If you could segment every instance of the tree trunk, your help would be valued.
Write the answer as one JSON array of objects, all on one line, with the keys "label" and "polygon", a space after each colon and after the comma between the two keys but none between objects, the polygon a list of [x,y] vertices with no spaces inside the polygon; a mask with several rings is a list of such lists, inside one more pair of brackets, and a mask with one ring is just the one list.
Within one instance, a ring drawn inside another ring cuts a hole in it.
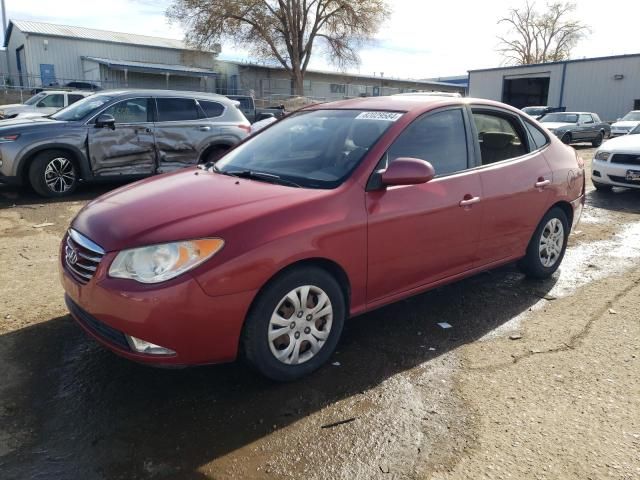
[{"label": "tree trunk", "polygon": [[293,90],[294,95],[300,96],[304,96],[304,91],[303,74],[300,68],[294,68],[292,72]]}]

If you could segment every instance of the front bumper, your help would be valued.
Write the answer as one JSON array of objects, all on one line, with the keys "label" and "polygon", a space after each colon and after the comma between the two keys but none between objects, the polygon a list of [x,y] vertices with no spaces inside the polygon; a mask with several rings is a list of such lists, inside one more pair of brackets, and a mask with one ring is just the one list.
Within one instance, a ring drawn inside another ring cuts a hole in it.
[{"label": "front bumper", "polygon": [[640,166],[616,163],[594,159],[592,162],[592,170],[591,172],[592,180],[598,183],[628,188],[640,188],[640,182],[635,182],[627,181],[625,177],[626,177],[627,170],[640,170]]},{"label": "front bumper", "polygon": [[[103,261],[94,278],[84,285],[79,284],[66,270],[60,261],[59,267],[61,283],[65,291],[65,300],[73,317],[86,333],[119,355],[138,362],[163,366],[181,366],[228,362],[236,358],[241,330],[248,310],[256,292],[250,291],[226,296],[212,297],[204,293],[199,284],[188,274],[166,283],[151,286],[137,284],[133,281],[113,279],[101,275],[107,262]],[[152,355],[134,352],[127,344],[125,334],[133,336],[173,350],[175,355]]]}]

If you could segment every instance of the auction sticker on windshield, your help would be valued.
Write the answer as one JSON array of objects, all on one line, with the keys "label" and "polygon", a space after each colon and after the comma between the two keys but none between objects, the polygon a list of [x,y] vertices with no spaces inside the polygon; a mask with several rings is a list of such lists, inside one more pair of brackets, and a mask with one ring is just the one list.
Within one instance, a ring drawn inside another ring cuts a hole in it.
[{"label": "auction sticker on windshield", "polygon": [[402,113],[395,112],[377,111],[366,111],[368,112],[363,112],[356,116],[355,119],[373,120],[390,121],[395,121],[401,117]]}]

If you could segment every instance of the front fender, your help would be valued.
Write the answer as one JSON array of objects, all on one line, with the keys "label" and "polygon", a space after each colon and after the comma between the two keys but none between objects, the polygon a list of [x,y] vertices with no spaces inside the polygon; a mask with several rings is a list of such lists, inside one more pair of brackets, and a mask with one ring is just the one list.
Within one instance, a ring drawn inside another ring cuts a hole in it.
[{"label": "front fender", "polygon": [[86,138],[81,142],[76,142],[70,143],[58,141],[54,142],[44,140],[29,144],[17,153],[14,165],[14,174],[22,179],[27,173],[27,169],[31,159],[40,152],[47,150],[61,149],[71,151],[74,155],[80,169],[81,177],[85,179],[91,177],[91,170],[89,161],[86,152]]}]

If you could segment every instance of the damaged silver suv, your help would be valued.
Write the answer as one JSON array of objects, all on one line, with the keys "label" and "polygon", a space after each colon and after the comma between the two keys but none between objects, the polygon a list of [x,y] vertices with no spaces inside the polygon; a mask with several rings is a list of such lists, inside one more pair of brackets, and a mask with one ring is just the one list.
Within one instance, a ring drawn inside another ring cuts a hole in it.
[{"label": "damaged silver suv", "polygon": [[29,184],[42,196],[61,197],[72,193],[80,181],[93,181],[136,178],[167,172],[183,167],[216,160],[250,133],[250,123],[238,108],[236,102],[223,96],[205,93],[150,90],[101,91],[47,117],[39,118],[7,120],[0,122],[0,183]]}]

